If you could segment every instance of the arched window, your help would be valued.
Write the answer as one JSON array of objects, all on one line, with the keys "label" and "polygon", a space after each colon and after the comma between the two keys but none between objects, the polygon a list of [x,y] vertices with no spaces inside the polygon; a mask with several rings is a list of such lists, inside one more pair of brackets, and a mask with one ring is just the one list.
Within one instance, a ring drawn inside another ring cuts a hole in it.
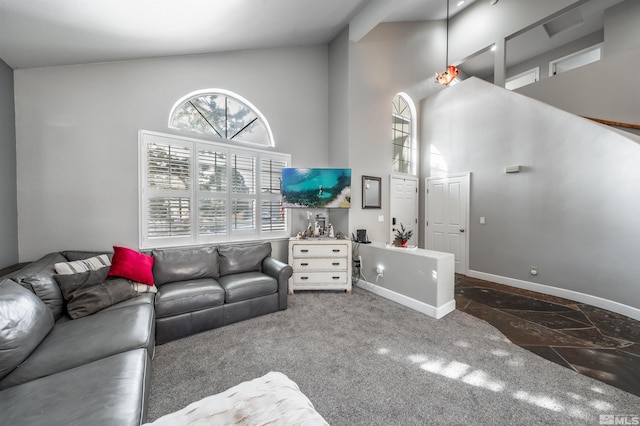
[{"label": "arched window", "polygon": [[415,107],[410,97],[404,93],[399,93],[394,98],[392,104],[392,133],[393,161],[392,168],[393,172],[417,175],[417,145],[415,140],[416,128],[416,116]]},{"label": "arched window", "polygon": [[234,145],[234,141],[274,147],[272,132],[264,116],[248,101],[228,91],[217,89],[210,89],[191,93],[176,102],[169,115],[169,128],[210,136],[207,140],[140,130],[139,135],[139,163],[141,190],[139,194],[140,248],[150,248],[260,239],[288,238],[290,234],[288,213],[281,205],[281,170],[291,165],[291,155],[253,147]]},{"label": "arched window", "polygon": [[171,110],[169,118],[169,128],[197,133],[216,137],[230,141],[246,142],[266,146],[274,146],[273,136],[265,118],[250,102],[236,94],[222,89],[207,89],[190,93],[178,101]]}]

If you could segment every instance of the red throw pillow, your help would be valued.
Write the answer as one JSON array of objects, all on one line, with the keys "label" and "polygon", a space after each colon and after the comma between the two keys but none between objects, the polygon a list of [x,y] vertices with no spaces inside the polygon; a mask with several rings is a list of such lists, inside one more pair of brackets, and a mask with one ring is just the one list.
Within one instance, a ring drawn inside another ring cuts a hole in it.
[{"label": "red throw pillow", "polygon": [[125,247],[113,246],[114,252],[111,263],[112,263],[108,275],[111,276],[123,277],[133,281],[150,285],[154,285],[154,279],[152,270],[154,259],[153,257]]}]

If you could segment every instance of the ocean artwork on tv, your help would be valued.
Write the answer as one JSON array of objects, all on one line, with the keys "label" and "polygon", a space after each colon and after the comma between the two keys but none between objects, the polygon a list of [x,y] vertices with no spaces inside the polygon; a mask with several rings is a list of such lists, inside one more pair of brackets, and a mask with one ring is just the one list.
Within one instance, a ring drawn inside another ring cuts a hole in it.
[{"label": "ocean artwork on tv", "polygon": [[283,207],[288,208],[350,208],[351,194],[351,168],[282,168],[282,191]]}]

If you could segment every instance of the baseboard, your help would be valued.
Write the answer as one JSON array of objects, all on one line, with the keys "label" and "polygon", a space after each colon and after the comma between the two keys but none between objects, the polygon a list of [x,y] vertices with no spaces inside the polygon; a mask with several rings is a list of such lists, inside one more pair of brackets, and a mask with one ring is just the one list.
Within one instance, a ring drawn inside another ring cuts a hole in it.
[{"label": "baseboard", "polygon": [[434,318],[439,319],[451,312],[455,310],[455,300],[452,300],[439,307],[435,307],[402,294],[393,291],[369,282],[360,280],[355,284],[359,287],[385,298]]},{"label": "baseboard", "polygon": [[640,309],[635,308],[621,303],[583,293],[542,284],[535,283],[517,279],[495,275],[478,271],[469,270],[467,274],[470,277],[494,282],[507,285],[518,288],[539,292],[587,304],[621,314],[636,320],[640,320]]}]

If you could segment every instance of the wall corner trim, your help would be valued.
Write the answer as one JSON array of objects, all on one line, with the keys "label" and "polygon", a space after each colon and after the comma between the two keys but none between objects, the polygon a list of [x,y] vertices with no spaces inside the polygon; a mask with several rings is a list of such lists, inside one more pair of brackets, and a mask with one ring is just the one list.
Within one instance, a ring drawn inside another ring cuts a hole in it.
[{"label": "wall corner trim", "polygon": [[360,280],[355,285],[363,289],[417,311],[433,318],[439,319],[451,312],[455,310],[455,300],[451,300],[440,306],[436,307],[401,294],[369,282]]},{"label": "wall corner trim", "polygon": [[469,277],[485,280],[518,288],[542,293],[559,297],[594,306],[624,315],[633,319],[640,321],[640,309],[596,296],[574,291],[551,286],[487,273],[473,270],[468,270]]}]

